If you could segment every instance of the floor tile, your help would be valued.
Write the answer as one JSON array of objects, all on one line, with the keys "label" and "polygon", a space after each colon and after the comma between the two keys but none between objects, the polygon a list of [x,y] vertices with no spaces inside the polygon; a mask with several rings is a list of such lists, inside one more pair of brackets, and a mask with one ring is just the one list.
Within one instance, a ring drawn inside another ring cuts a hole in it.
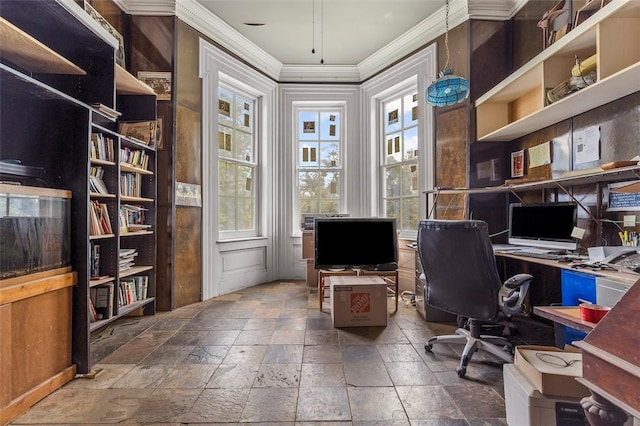
[{"label": "floor tile", "polygon": [[348,391],[349,401],[351,409],[353,421],[391,421],[393,420],[406,421],[407,417],[402,404],[394,388],[390,387],[351,387],[347,389]]},{"label": "floor tile", "polygon": [[[428,337],[452,333],[457,328],[453,324],[425,322],[410,304],[400,303],[398,313],[391,313],[394,302],[390,299],[388,325],[384,327],[335,328],[328,313],[317,310],[317,292],[302,282],[286,283],[276,281],[152,316],[123,318],[92,334],[91,359],[98,374],[92,379],[76,378],[38,403],[10,425],[90,424],[221,425],[255,424],[281,426],[506,426],[501,359],[481,352],[475,353],[463,379],[455,372],[460,360],[461,345],[434,345],[431,353],[423,350]],[[526,344],[528,326],[536,344],[544,344],[549,332],[525,321],[518,324],[517,342]]]}]

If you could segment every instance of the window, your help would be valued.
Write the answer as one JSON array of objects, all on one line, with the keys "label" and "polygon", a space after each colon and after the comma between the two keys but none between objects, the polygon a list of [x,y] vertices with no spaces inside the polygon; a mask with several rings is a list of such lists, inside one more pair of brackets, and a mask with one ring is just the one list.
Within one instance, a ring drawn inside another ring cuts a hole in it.
[{"label": "window", "polygon": [[257,166],[255,120],[254,112],[256,100],[242,94],[230,87],[223,86],[218,88],[218,181],[219,193],[218,197],[219,229],[221,235],[234,236],[251,236],[257,234],[256,225],[256,186]]},{"label": "window", "polygon": [[386,100],[382,102],[383,119],[382,160],[382,175],[384,179],[383,207],[386,217],[397,218],[398,230],[417,230],[419,217],[418,152],[418,96],[414,89],[401,95]]},{"label": "window", "polygon": [[341,177],[342,167],[341,153],[342,147],[342,109],[297,109],[297,187],[299,216],[298,224],[302,223],[302,214],[332,214],[340,212],[342,187]]}]

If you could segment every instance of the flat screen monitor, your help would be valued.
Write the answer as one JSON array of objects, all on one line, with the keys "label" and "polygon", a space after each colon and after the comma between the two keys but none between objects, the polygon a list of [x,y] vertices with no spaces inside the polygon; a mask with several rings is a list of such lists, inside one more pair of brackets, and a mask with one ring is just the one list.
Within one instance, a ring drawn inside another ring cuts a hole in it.
[{"label": "flat screen monitor", "polygon": [[509,244],[529,246],[553,249],[576,250],[577,246],[576,239],[571,236],[577,220],[577,204],[565,202],[552,203],[525,204],[515,203],[509,205]]},{"label": "flat screen monitor", "polygon": [[392,218],[317,218],[315,222],[315,269],[355,268],[372,269],[396,269],[398,257],[396,226],[396,220]]}]

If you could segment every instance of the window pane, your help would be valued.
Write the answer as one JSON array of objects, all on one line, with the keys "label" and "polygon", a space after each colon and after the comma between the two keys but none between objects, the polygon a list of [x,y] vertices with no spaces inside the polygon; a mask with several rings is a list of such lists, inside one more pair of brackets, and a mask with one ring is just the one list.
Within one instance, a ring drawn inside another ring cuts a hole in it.
[{"label": "window pane", "polygon": [[237,184],[237,193],[239,197],[251,197],[253,193],[253,176],[252,178],[253,171],[252,167],[241,166],[237,166],[238,179]]},{"label": "window pane", "polygon": [[321,147],[320,160],[321,167],[326,168],[340,167],[340,158],[339,156],[340,148],[338,143],[329,143],[325,142],[320,144]]},{"label": "window pane", "polygon": [[235,128],[243,131],[248,133],[252,133],[253,125],[253,103],[251,100],[236,96],[235,101]]},{"label": "window pane", "polygon": [[244,132],[238,131],[234,131],[234,139],[233,137],[234,144],[235,158],[239,159],[243,161],[252,162],[253,160],[253,139],[252,135]]},{"label": "window pane", "polygon": [[220,125],[218,131],[218,155],[222,157],[231,157],[232,155],[233,144],[232,139],[232,132],[230,128]]},{"label": "window pane", "polygon": [[[400,209],[400,200],[387,200],[386,203],[386,217],[393,218],[398,218]],[[398,229],[402,229],[402,224],[398,222]]]},{"label": "window pane", "polygon": [[231,117],[231,113],[233,109],[233,93],[229,91],[219,87],[218,92],[218,102],[219,106],[218,111],[218,123],[229,127],[233,127],[233,118]]},{"label": "window pane", "polygon": [[385,104],[384,112],[385,134],[397,131],[401,129],[401,118],[400,114],[401,104],[401,100],[397,98],[397,100],[389,102]]},{"label": "window pane", "polygon": [[319,164],[318,156],[319,146],[319,142],[301,142],[299,145],[299,158],[298,163],[301,168],[318,168]]},{"label": "window pane", "polygon": [[236,168],[235,164],[223,161],[219,161],[219,193],[221,197],[234,197],[236,194]]},{"label": "window pane", "polygon": [[418,97],[417,92],[413,94],[404,96],[403,101],[403,113],[404,127],[408,127],[410,126],[417,125],[418,121]]},{"label": "window pane", "polygon": [[237,224],[237,230],[254,230],[254,208],[253,199],[249,198],[238,198],[238,206],[237,213],[238,211]]},{"label": "window pane", "polygon": [[219,215],[219,229],[222,231],[228,231],[236,229],[235,218],[236,217],[235,198],[219,196],[219,205],[218,209]]},{"label": "window pane", "polygon": [[419,221],[418,212],[418,197],[412,197],[410,198],[404,198],[402,201],[402,210],[401,229],[408,230],[417,230],[417,226]]},{"label": "window pane", "polygon": [[399,166],[395,166],[393,167],[389,167],[386,169],[385,182],[386,189],[385,193],[386,197],[396,197],[400,196],[401,192],[401,180],[402,168]]},{"label": "window pane", "polygon": [[339,213],[339,201],[335,200],[327,200],[325,201],[320,201],[320,206],[319,213],[328,214],[332,214]]},{"label": "window pane", "polygon": [[404,160],[409,161],[417,159],[418,149],[418,130],[417,126],[412,128],[404,131],[403,136],[403,144]]},{"label": "window pane", "polygon": [[337,112],[328,112],[324,113],[321,113],[320,117],[321,129],[320,135],[320,139],[325,140],[339,140],[340,136],[340,129],[339,116]]},{"label": "window pane", "polygon": [[300,112],[299,117],[298,136],[299,140],[318,140],[319,120],[319,116],[318,112]]},{"label": "window pane", "polygon": [[385,151],[385,160],[386,164],[393,164],[402,161],[402,142],[400,133],[395,133],[386,136],[386,142],[384,147]]},{"label": "window pane", "polygon": [[408,196],[417,195],[418,191],[417,184],[417,168],[416,164],[402,164],[402,196]]}]

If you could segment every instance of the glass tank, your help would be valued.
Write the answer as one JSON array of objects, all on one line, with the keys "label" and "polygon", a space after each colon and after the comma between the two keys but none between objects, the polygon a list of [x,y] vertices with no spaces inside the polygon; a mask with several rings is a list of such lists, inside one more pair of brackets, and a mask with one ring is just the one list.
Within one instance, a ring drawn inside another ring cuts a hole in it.
[{"label": "glass tank", "polygon": [[0,280],[63,267],[70,265],[70,220],[71,192],[67,191],[8,184],[0,184]]}]

